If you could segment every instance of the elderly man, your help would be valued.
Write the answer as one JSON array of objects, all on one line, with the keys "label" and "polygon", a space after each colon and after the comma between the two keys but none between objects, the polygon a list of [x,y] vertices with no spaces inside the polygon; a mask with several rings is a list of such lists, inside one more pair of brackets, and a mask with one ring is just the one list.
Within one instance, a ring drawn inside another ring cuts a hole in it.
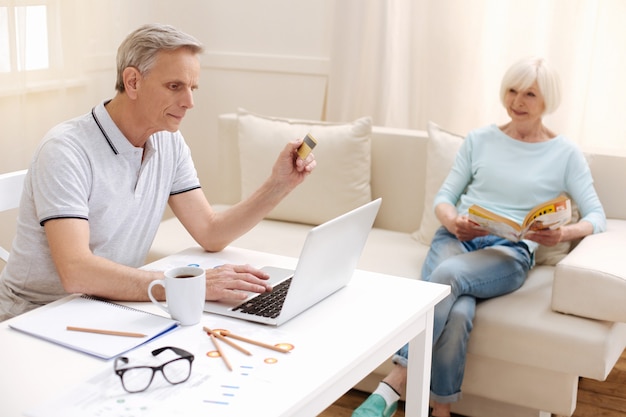
[{"label": "elderly man", "polygon": [[[203,47],[196,39],[167,25],[145,25],[130,34],[118,48],[116,94],[113,99],[103,102],[84,115],[60,124],[48,132],[34,156],[26,179],[16,234],[10,259],[0,277],[0,321],[9,318],[72,293],[84,293],[116,300],[147,300],[147,287],[152,280],[161,278],[163,273],[138,269],[146,257],[167,204],[197,242],[207,251],[218,251],[253,227],[312,171],[316,164],[312,155],[303,160],[297,156],[298,140],[288,143],[278,156],[270,176],[253,195],[224,212],[215,212],[202,192],[188,147],[178,129],[187,111],[194,107],[193,92],[198,86],[200,68],[198,56]],[[249,266],[227,265],[206,273],[207,299],[243,299],[246,291],[263,292],[271,290],[264,273]]]}]

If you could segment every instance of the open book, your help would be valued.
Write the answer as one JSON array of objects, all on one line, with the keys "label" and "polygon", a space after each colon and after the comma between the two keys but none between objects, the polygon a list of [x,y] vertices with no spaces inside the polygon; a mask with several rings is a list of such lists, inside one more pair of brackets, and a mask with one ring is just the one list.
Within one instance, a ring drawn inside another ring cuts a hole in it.
[{"label": "open book", "polygon": [[518,224],[510,219],[499,215],[477,205],[472,205],[468,210],[469,219],[474,222],[481,228],[488,230],[490,233],[516,242],[524,238],[527,232],[548,229],[556,229],[570,222],[572,217],[571,202],[567,196],[562,195],[554,199],[547,201],[536,206],[528,212],[522,224]]}]

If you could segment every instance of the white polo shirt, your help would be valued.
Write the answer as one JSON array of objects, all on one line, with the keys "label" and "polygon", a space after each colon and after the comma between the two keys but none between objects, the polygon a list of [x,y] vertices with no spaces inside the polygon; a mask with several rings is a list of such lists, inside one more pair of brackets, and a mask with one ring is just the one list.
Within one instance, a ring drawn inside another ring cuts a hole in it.
[{"label": "white polo shirt", "polygon": [[104,106],[106,102],[97,106],[89,113],[58,125],[48,132],[34,155],[25,181],[17,225],[17,232],[9,262],[0,275],[0,320],[4,312],[15,315],[67,295],[62,286],[51,257],[43,225],[48,220],[58,218],[79,218],[89,222],[90,234],[90,248],[94,254],[134,268],[142,265],[153,241],[170,195],[188,191],[200,187],[189,149],[180,133],[161,132],[151,135],[144,148],[136,148],[128,141],[114,123]]}]

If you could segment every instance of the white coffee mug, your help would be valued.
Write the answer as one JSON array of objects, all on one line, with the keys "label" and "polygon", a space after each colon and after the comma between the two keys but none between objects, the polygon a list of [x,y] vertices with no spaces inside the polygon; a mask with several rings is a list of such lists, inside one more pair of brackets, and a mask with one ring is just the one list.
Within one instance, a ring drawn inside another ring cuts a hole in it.
[{"label": "white coffee mug", "polygon": [[[192,325],[200,322],[205,303],[206,286],[205,281],[206,272],[203,268],[188,266],[174,268],[164,272],[165,278],[160,280],[153,281],[149,284],[148,293],[150,300],[156,305],[170,315],[173,319],[178,321],[183,325]],[[164,286],[167,306],[155,299],[152,293],[152,288],[156,285]]]}]

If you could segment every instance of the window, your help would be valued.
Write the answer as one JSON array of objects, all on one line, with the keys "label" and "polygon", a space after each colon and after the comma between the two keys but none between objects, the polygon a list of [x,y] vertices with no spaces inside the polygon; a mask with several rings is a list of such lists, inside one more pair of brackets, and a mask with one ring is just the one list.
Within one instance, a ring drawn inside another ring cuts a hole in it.
[{"label": "window", "polygon": [[47,69],[50,67],[49,60],[49,49],[47,15],[47,5],[33,5],[29,6],[0,7],[0,28],[4,28],[0,34],[0,45],[3,45],[0,60],[0,71],[6,72],[15,71],[23,71]]},{"label": "window", "polygon": [[0,0],[0,86],[0,94],[5,94],[31,88],[55,80],[61,63],[59,34],[57,30],[58,25],[55,19],[57,0]]},{"label": "window", "polygon": [[0,72],[8,72],[11,70],[10,59],[9,36],[8,13],[8,7],[0,7]]}]

